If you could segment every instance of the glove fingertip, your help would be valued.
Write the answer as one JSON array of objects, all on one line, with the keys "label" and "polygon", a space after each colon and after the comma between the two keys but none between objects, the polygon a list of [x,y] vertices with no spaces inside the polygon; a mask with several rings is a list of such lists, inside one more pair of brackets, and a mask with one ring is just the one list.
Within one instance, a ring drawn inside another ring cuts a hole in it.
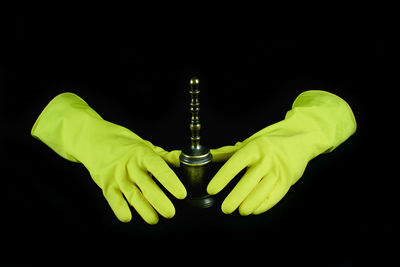
[{"label": "glove fingertip", "polygon": [[169,210],[164,216],[165,218],[170,219],[174,217],[176,212],[174,207],[171,207],[173,208]]},{"label": "glove fingertip", "polygon": [[132,214],[129,208],[128,204],[127,204],[118,188],[114,187],[115,188],[111,188],[108,190],[104,191],[104,195],[111,208],[115,215],[120,221],[125,223],[130,222],[132,218]]},{"label": "glove fingertip", "polygon": [[220,181],[222,180],[221,177],[225,174],[221,172],[221,169],[211,180],[208,184],[206,191],[211,195],[214,195],[220,192],[225,186],[225,181]]},{"label": "glove fingertip", "polygon": [[221,206],[221,209],[224,214],[230,214],[235,210],[231,207],[230,203],[228,203],[224,201]]},{"label": "glove fingertip", "polygon": [[158,215],[157,217],[149,218],[147,218],[145,219],[146,223],[150,224],[151,225],[155,225],[157,224],[159,220]]},{"label": "glove fingertip", "polygon": [[209,186],[208,184],[206,191],[207,189],[208,194],[213,195],[217,194],[220,190],[217,189],[219,188],[216,188],[210,181]]},{"label": "glove fingertip", "polygon": [[187,196],[187,192],[185,188],[183,188],[183,190],[178,194],[177,198],[181,200],[185,199]]},{"label": "glove fingertip", "polygon": [[119,214],[116,214],[117,217],[121,222],[126,223],[130,222],[132,218],[132,215],[130,211],[128,212],[116,212]]},{"label": "glove fingertip", "polygon": [[178,178],[178,183],[176,183],[173,187],[168,190],[172,195],[176,197],[176,198],[181,200],[186,198],[187,194],[187,191],[183,184],[181,183],[179,179]]},{"label": "glove fingertip", "polygon": [[249,209],[249,208],[242,205],[239,208],[239,212],[241,216],[246,216],[250,215],[253,211]]}]

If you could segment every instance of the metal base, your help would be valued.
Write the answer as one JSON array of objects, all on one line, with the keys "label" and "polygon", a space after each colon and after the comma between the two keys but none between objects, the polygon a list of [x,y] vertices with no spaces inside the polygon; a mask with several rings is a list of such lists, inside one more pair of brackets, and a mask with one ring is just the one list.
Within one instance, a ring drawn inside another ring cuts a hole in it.
[{"label": "metal base", "polygon": [[215,196],[209,195],[204,195],[206,196],[198,197],[190,197],[186,199],[186,202],[192,206],[199,208],[208,208],[214,205],[217,201]]}]

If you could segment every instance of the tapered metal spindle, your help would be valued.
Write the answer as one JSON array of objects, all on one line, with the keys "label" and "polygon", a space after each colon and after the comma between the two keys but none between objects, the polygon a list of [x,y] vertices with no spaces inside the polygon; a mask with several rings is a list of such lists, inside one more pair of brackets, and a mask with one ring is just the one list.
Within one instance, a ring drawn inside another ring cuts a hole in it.
[{"label": "tapered metal spindle", "polygon": [[190,130],[191,132],[191,145],[196,148],[199,147],[200,143],[200,129],[201,127],[199,117],[200,106],[199,97],[200,90],[199,89],[199,79],[195,77],[193,77],[190,81],[190,91],[189,91],[191,98],[190,106],[191,116]]}]

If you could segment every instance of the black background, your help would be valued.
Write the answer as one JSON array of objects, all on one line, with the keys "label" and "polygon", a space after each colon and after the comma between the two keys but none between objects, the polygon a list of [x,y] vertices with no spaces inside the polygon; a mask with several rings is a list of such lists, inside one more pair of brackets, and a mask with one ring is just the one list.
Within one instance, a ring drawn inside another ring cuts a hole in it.
[{"label": "black background", "polygon": [[[351,264],[389,256],[395,228],[393,174],[389,171],[394,155],[387,153],[394,136],[393,120],[389,116],[394,111],[393,58],[392,42],[386,38],[371,36],[334,35],[275,38],[268,27],[250,31],[243,25],[226,21],[216,26],[206,26],[204,22],[188,26],[185,20],[168,23],[163,18],[152,24],[150,18],[134,20],[123,17],[55,12],[51,15],[39,16],[28,12],[9,17],[2,37],[4,45],[0,57],[1,150],[2,154],[1,217],[2,253],[17,261],[25,257],[27,261],[49,259],[49,255],[56,255],[57,261],[80,259],[86,255],[89,260],[108,259],[135,263],[139,259],[151,254],[151,262],[165,262],[189,264],[229,259],[262,260],[268,261],[280,254],[280,261],[318,260],[323,264]],[[316,89],[329,91],[343,97],[353,109],[358,125],[357,133],[331,153],[322,155],[310,162],[303,176],[291,189],[284,199],[268,212],[258,216],[223,215],[219,206],[201,211],[188,209],[181,201],[173,200],[176,205],[176,216],[171,220],[161,219],[157,226],[149,226],[133,211],[133,221],[125,224],[118,221],[83,165],[66,161],[30,135],[31,127],[46,104],[59,93],[70,91],[79,95],[106,120],[125,126],[147,140],[168,150],[181,149],[188,141],[188,80],[195,75],[200,78],[201,100],[202,143],[211,148],[232,144],[283,118],[298,94],[306,90]]]}]

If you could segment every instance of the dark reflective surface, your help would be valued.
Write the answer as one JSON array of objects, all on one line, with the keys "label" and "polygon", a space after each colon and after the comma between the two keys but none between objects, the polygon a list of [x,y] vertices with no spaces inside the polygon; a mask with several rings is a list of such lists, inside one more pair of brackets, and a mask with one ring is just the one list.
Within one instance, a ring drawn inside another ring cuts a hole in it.
[{"label": "dark reflective surface", "polygon": [[217,172],[222,165],[222,163],[214,163],[210,163],[202,166],[188,166],[184,165],[179,168],[174,168],[174,170],[185,186],[187,190],[188,194],[187,198],[184,200],[189,204],[196,208],[208,208],[218,203],[218,199],[217,196],[213,196],[208,194],[206,189],[209,182]]}]

